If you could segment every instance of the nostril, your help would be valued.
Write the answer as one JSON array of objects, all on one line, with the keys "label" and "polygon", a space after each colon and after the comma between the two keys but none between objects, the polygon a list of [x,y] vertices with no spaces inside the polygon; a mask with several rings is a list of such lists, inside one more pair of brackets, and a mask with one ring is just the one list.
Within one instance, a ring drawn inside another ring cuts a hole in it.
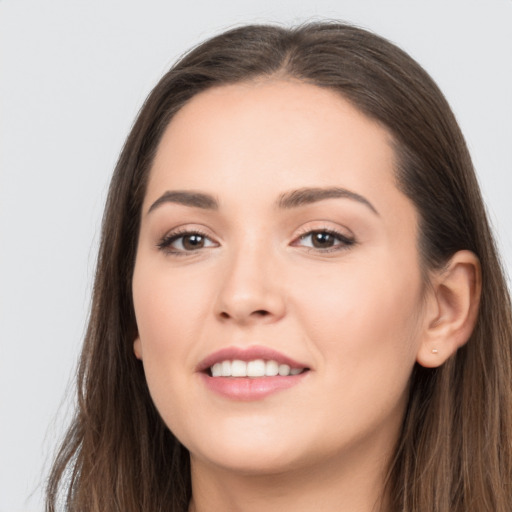
[{"label": "nostril", "polygon": [[249,308],[245,309],[242,305],[241,307],[225,308],[218,312],[218,318],[224,321],[232,320],[236,322],[246,322],[262,320],[266,321],[275,316],[277,319],[279,315],[276,315],[273,310],[263,309],[253,309]]},{"label": "nostril", "polygon": [[257,310],[252,313],[259,316],[265,316],[269,315],[269,312],[265,310]]}]

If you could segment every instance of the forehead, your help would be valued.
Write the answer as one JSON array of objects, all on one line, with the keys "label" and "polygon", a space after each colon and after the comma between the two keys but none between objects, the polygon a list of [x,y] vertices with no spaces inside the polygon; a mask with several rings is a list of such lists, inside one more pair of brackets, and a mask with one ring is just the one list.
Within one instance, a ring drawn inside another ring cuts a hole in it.
[{"label": "forehead", "polygon": [[231,190],[250,189],[252,198],[261,197],[292,188],[316,186],[342,186],[370,196],[381,195],[385,188],[394,189],[394,155],[391,136],[385,128],[364,115],[339,94],[331,90],[293,80],[280,80],[251,82],[213,88],[195,96],[176,115],[167,128],[159,145],[151,171],[147,195],[151,196],[166,189],[207,189],[221,197]]}]

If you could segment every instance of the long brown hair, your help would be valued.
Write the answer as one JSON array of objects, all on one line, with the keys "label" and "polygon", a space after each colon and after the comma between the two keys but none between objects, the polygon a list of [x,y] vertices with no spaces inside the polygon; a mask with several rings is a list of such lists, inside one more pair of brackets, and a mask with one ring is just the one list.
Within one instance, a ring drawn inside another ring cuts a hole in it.
[{"label": "long brown hair", "polygon": [[47,512],[58,510],[61,495],[64,510],[75,512],[186,511],[191,494],[189,454],[162,422],[149,396],[141,363],[132,355],[137,329],[131,295],[131,287],[142,203],[152,160],[163,132],[175,113],[196,94],[212,87],[280,74],[336,91],[365,114],[385,126],[393,137],[397,159],[397,186],[415,203],[420,219],[419,249],[425,269],[439,268],[459,249],[473,250],[481,262],[483,286],[478,321],[469,342],[438,370],[416,366],[411,377],[409,401],[395,455],[390,464],[387,485],[394,512],[510,512],[512,508],[512,330],[510,301],[468,150],[452,112],[439,89],[423,69],[403,51],[381,37],[349,25],[328,22],[309,24],[290,29],[274,26],[245,26],[210,39],[187,54],[161,79],[144,104],[123,148],[112,180],[106,206],[89,323],[77,377],[77,412],[55,460],[48,484]]}]

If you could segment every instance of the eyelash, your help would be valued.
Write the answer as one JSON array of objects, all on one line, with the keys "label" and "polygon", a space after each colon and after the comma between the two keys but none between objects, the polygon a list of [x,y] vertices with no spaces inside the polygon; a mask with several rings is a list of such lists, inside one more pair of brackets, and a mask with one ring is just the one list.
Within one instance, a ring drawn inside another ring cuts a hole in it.
[{"label": "eyelash", "polygon": [[[318,252],[322,254],[336,252],[346,250],[357,243],[353,237],[349,237],[335,230],[328,228],[321,228],[306,231],[297,237],[293,244],[296,245],[296,241],[303,240],[316,234],[325,234],[330,235],[335,238],[338,244],[328,248],[303,247],[309,252]],[[210,237],[205,233],[199,230],[190,230],[184,229],[172,232],[164,237],[158,242],[157,247],[162,251],[173,256],[189,256],[204,248],[203,247],[193,250],[177,250],[170,247],[176,241],[187,236],[198,236],[211,241]]]},{"label": "eyelash", "polygon": [[322,228],[318,229],[313,229],[308,230],[299,236],[296,240],[303,240],[316,234],[325,234],[330,235],[339,243],[331,247],[322,249],[313,247],[307,247],[308,252],[319,252],[323,254],[341,251],[349,249],[351,246],[355,245],[356,241],[353,237],[347,236],[335,230],[328,228]]},{"label": "eyelash", "polygon": [[171,244],[178,240],[187,236],[199,236],[205,239],[210,240],[209,236],[205,233],[195,229],[193,230],[182,229],[173,232],[163,237],[157,245],[158,248],[168,254],[175,256],[187,256],[195,253],[199,249],[187,251],[185,250],[178,250],[171,248]]}]

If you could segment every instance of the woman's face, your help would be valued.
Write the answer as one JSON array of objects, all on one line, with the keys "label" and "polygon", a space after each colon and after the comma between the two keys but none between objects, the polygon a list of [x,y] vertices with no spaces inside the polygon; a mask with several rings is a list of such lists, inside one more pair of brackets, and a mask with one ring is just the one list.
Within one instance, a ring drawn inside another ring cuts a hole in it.
[{"label": "woman's face", "polygon": [[354,460],[383,461],[390,455],[402,422],[409,379],[421,340],[423,289],[417,247],[417,216],[413,204],[395,186],[394,157],[389,133],[334,92],[291,80],[274,80],[219,87],[197,95],[174,117],[161,140],[151,172],[144,202],[133,282],[133,295],[139,335],[134,344],[135,353],[143,362],[150,393],[164,422],[190,451],[193,463],[246,472],[276,472],[332,461],[349,464]]}]

